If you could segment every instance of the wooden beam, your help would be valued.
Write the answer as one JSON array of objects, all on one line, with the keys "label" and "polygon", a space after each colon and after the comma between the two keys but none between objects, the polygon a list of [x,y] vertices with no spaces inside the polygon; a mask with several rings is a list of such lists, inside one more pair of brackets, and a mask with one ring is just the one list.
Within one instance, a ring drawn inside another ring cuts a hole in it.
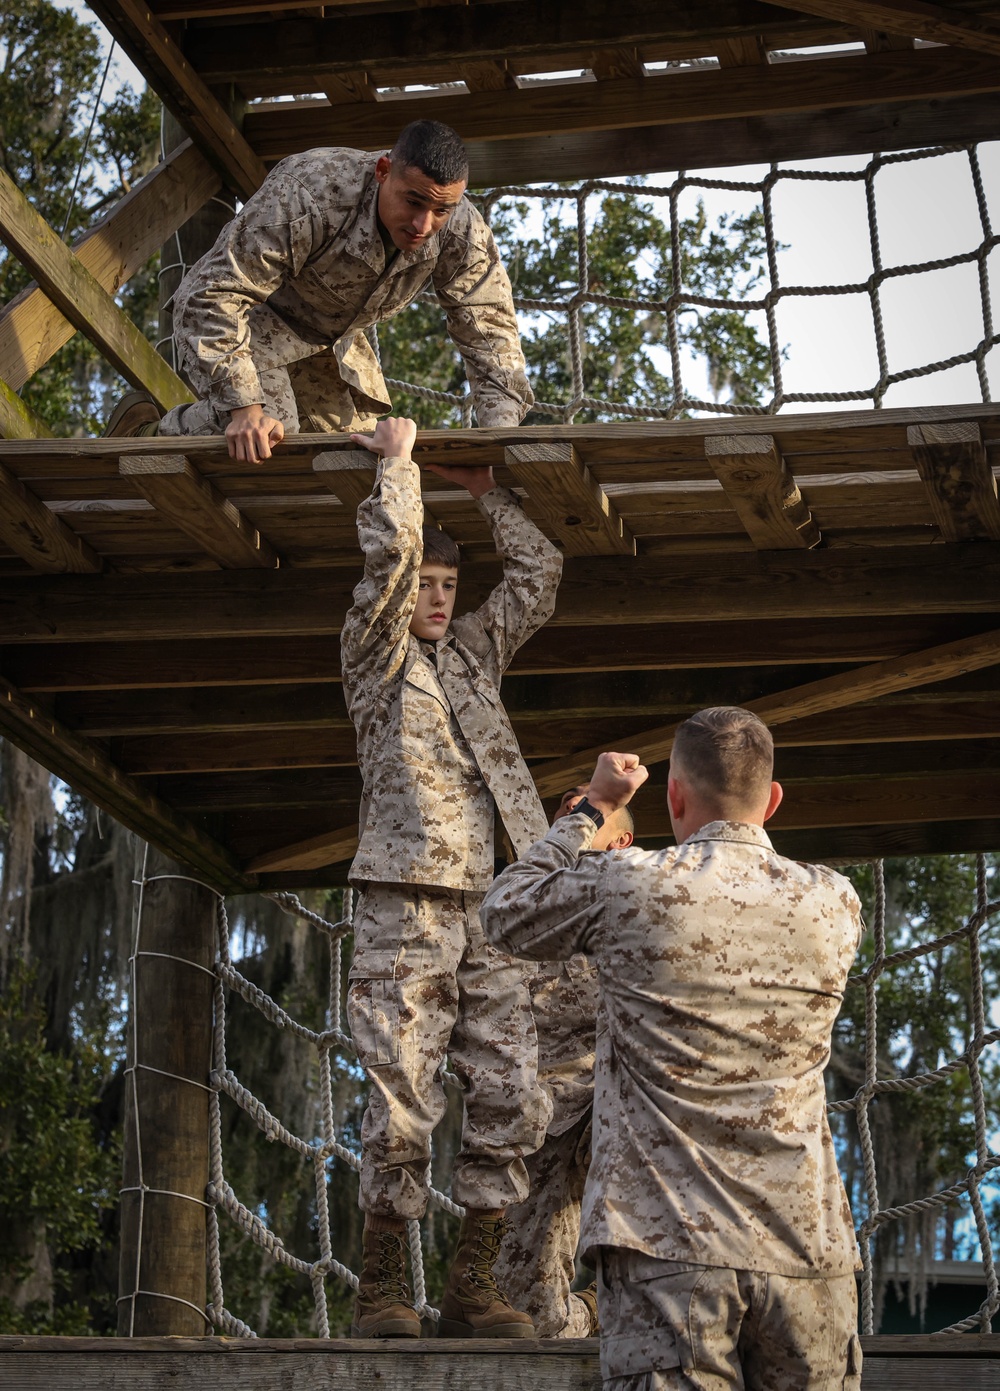
[{"label": "wooden beam", "polygon": [[120,771],[97,746],[61,726],[7,681],[0,677],[0,732],[25,752],[138,835],[195,868],[217,889],[240,892],[252,887],[253,879],[240,872],[231,854],[188,819]]},{"label": "wooden beam", "polygon": [[236,191],[245,199],[250,197],[260,185],[266,173],[265,167],[229,114],[185,57],[177,43],[142,0],[92,0],[91,7],[135,64],[142,71],[168,107]]},{"label": "wooden beam", "polygon": [[28,439],[51,438],[51,432],[45,422],[23,402],[5,381],[0,378],[0,435],[8,439]]},{"label": "wooden beam", "polygon": [[146,389],[163,409],[195,399],[189,390],[94,277],[84,267],[17,188],[12,179],[0,169],[0,236],[16,257],[33,273],[41,287],[63,315],[87,336],[133,385]]},{"label": "wooden beam", "polygon": [[505,462],[515,481],[527,489],[525,508],[530,517],[557,538],[567,555],[635,555],[635,539],[606,495],[572,445],[539,443],[508,446],[504,452]]},{"label": "wooden beam", "polygon": [[[746,703],[746,708],[756,712],[770,727],[846,706],[1000,662],[1000,630],[859,668]],[[595,746],[567,758],[555,760],[532,771],[540,796],[552,795],[591,772],[603,748]],[[677,723],[651,730],[632,744],[648,765],[669,758]]]},{"label": "wooden beam", "polygon": [[[780,618],[800,620],[900,615],[925,618],[935,614],[983,614],[1000,612],[1000,544],[981,541],[941,546],[891,546],[784,552],[693,554],[674,559],[614,556],[567,558],[555,614],[547,629],[681,622],[703,624]],[[0,588],[0,644],[177,639],[251,638],[335,635],[352,600],[356,569],[282,570],[275,572],[230,571],[187,574],[9,579]],[[462,569],[462,602],[471,608],[485,600],[497,579],[497,562],[469,561]]]},{"label": "wooden beam", "polygon": [[465,83],[469,91],[498,91],[517,88],[519,84],[518,78],[509,70],[506,60],[499,59],[491,60],[487,59],[482,61],[471,60],[462,62],[457,69],[458,74]]},{"label": "wooden beam", "polygon": [[722,67],[732,67],[766,65],[768,61],[768,55],[761,35],[754,35],[720,40],[717,46],[717,56]]},{"label": "wooden beam", "polygon": [[377,462],[375,456],[365,449],[350,449],[317,454],[313,459],[312,467],[319,481],[338,497],[343,505],[355,514],[358,507],[372,492],[375,481]]},{"label": "wooden beam", "polygon": [[617,47],[597,50],[588,55],[588,65],[595,78],[600,82],[622,78],[642,78],[645,74],[645,69],[636,47]]},{"label": "wooden beam", "polygon": [[328,74],[324,80],[324,92],[332,105],[348,102],[376,102],[382,99],[377,86],[368,72],[361,70],[354,72],[341,72]]},{"label": "wooden beam", "polygon": [[267,540],[225,496],[198,472],[184,454],[124,455],[119,458],[121,476],[130,478],[139,493],[152,503],[156,510],[180,530],[193,539],[224,568],[239,569],[254,567],[276,570],[280,564],[279,558]]},{"label": "wooden beam", "polygon": [[994,93],[978,96],[867,104],[847,109],[825,108],[811,120],[779,113],[669,125],[642,125],[631,128],[485,140],[466,140],[470,164],[470,187],[477,188],[536,182],[553,182],[717,167],[723,150],[727,166],[788,161],[847,155],[869,155],[873,149],[888,152],[946,143],[972,143],[996,138],[998,105]]},{"label": "wooden beam", "polygon": [[908,427],[907,436],[921,478],[925,484],[934,518],[946,541],[980,538],[1000,539],[1000,505],[998,501],[997,486],[986,452],[978,423],[957,423],[918,425]]},{"label": "wooden beam", "polygon": [[[73,254],[104,290],[114,293],[150,259],[154,252],[222,186],[219,174],[192,143],[186,140],[72,245]],[[30,285],[0,310],[0,375],[16,389],[22,386],[77,330],[37,285]]]},{"label": "wooden beam", "polygon": [[[464,64],[525,58],[543,72],[565,67],[559,56],[590,50],[627,50],[668,39],[675,44],[689,44],[707,55],[720,35],[737,39],[773,26],[776,17],[789,31],[807,32],[818,27],[813,19],[787,20],[766,4],[713,2],[711,8],[686,0],[622,0],[613,6],[605,0],[547,0],[542,7],[529,0],[511,0],[502,4],[475,4],[439,13],[410,9],[341,14],[328,11],[325,17],[287,16],[276,26],[269,19],[240,21],[223,26],[200,25],[184,33],[184,50],[192,65],[207,83],[237,82],[251,97],[260,95],[253,82],[270,75],[285,83],[312,82],[325,73],[365,70],[371,73],[431,65],[455,73]],[[186,0],[159,0],[157,13],[171,13]],[[200,19],[209,12],[202,3],[189,12]],[[322,90],[322,79],[318,86],[288,86],[285,90]],[[263,2],[254,8],[273,9]]]},{"label": "wooden beam", "polygon": [[779,7],[851,24],[887,31],[939,44],[952,45],[974,51],[1000,55],[1000,26],[992,16],[982,16],[918,0],[802,0],[772,0]]},{"label": "wooden beam", "polygon": [[954,96],[1000,91],[1000,63],[992,56],[929,47],[911,52],[893,52],[756,67],[688,71],[596,83],[587,87],[586,100],[568,100],[566,88],[556,84],[509,91],[425,98],[401,108],[388,100],[378,106],[278,103],[252,108],[245,121],[246,134],[265,161],[279,159],[319,139],[373,150],[392,143],[402,120],[419,117],[440,120],[453,126],[465,140],[486,140],[653,125],[680,125],[699,120],[711,121]]},{"label": "wooden beam", "polygon": [[750,438],[727,435],[705,439],[705,451],[707,460],[757,549],[810,549],[820,544],[821,534],[772,436],[762,435]]},{"label": "wooden beam", "polygon": [[101,558],[59,518],[52,513],[5,465],[0,464],[0,538],[37,571],[45,573],[98,573],[102,568]]}]

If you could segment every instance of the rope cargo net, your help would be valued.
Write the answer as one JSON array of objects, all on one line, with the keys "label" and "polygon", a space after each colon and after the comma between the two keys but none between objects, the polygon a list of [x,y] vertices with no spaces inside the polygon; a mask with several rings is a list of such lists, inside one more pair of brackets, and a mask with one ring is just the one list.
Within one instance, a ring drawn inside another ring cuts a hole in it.
[{"label": "rope cargo net", "polygon": [[[907,1217],[965,1204],[979,1243],[985,1292],[979,1309],[936,1333],[991,1332],[991,1320],[1000,1308],[997,1269],[982,1194],[983,1182],[1000,1164],[996,1146],[1000,1118],[987,1116],[981,1069],[985,1051],[1000,1040],[1000,1028],[990,1028],[990,1003],[984,999],[981,939],[1000,909],[1000,900],[990,902],[986,857],[976,860],[975,903],[964,926],[892,953],[886,950],[886,899],[882,861],[873,862],[874,902],[870,916],[874,951],[869,966],[849,978],[847,990],[864,992],[865,1078],[853,1097],[830,1104],[831,1117],[853,1114],[859,1133],[867,1209],[856,1228],[863,1261],[861,1303],[863,1332],[874,1332],[874,1245],[879,1233]],[[265,895],[284,911],[305,921],[326,939],[329,962],[327,1009],[322,1032],[305,1027],[250,980],[234,961],[225,899],[217,894],[218,949],[215,967],[213,1068],[210,1077],[210,1175],[206,1193],[208,1213],[208,1306],[201,1314],[207,1327],[232,1336],[255,1337],[254,1329],[226,1307],[220,1246],[220,1216],[231,1221],[274,1260],[309,1279],[313,1293],[315,1333],[330,1337],[327,1284],[331,1277],[357,1289],[358,1276],[337,1259],[330,1218],[329,1181],[342,1165],[358,1172],[360,1155],[338,1139],[332,1084],[331,1049],[354,1050],[341,1022],[342,944],[351,929],[352,893],[344,890],[344,918],[331,923],[288,892]],[[868,1108],[880,1095],[893,1092],[926,1093],[961,1071],[968,1075],[975,1126],[975,1161],[965,1174],[938,1191],[886,1208],[881,1207]],[[971,990],[971,1028],[963,1049],[941,1067],[915,1075],[887,1076],[877,1050],[877,1026],[880,985],[891,986],[893,969],[951,948],[966,951]],[[311,1165],[315,1187],[316,1250],[293,1254],[262,1217],[243,1203],[226,1180],[222,1148],[221,1095],[228,1096],[258,1128],[266,1140],[287,1146]],[[234,995],[274,1026],[293,1032],[316,1050],[320,1091],[321,1136],[309,1139],[294,1134],[244,1085],[227,1063],[227,1011]],[[420,1316],[436,1320],[439,1312],[427,1303],[420,1224],[411,1220],[408,1230],[415,1305]],[[132,963],[145,954],[142,949],[142,904],[146,884],[171,875],[139,879]],[[432,1186],[431,1202],[460,1217],[463,1209]],[[138,1287],[138,1259],[135,1289],[120,1296],[134,1308],[137,1295],[164,1297]],[[142,1137],[136,1114],[139,1173],[142,1169]],[[458,1086],[458,1080],[445,1072],[445,1079]],[[142,1251],[141,1209],[138,1251]]]},{"label": "rope cargo net", "polygon": [[[790,405],[866,402],[879,409],[892,385],[974,363],[983,402],[991,401],[987,357],[1000,338],[993,328],[988,258],[1000,239],[993,231],[977,145],[953,145],[892,154],[875,154],[861,170],[833,171],[775,166],[759,181],[701,178],[681,172],[668,184],[589,181],[576,186],[505,186],[472,196],[488,221],[498,209],[516,202],[560,203],[576,226],[576,286],[564,296],[536,300],[514,295],[523,337],[530,334],[532,320],[540,316],[563,319],[572,379],[571,395],[564,401],[536,401],[533,411],[570,424],[581,411],[591,411],[600,419],[673,419],[690,412],[742,415],[771,415]],[[907,264],[883,265],[879,221],[879,176],[904,163],[939,160],[959,153],[966,159],[980,226],[977,244],[951,256]],[[774,192],[790,181],[864,185],[872,271],[864,280],[816,285],[782,284],[779,272],[780,238],[775,230]],[[777,314],[781,303],[797,297],[864,296],[868,301],[878,365],[878,378],[838,392],[786,391],[783,379],[784,353]],[[750,299],[713,298],[693,293],[684,286],[680,200],[689,191],[725,191],[759,198],[766,244],[766,290]],[[965,351],[922,364],[895,367],[890,363],[882,299],[887,282],[964,265],[977,268],[982,322],[982,337]],[[591,285],[588,251],[588,202],[607,193],[633,199],[664,199],[669,207],[672,292],[666,299],[620,297],[601,293]],[[680,315],[707,310],[765,316],[771,384],[770,399],[755,405],[707,399],[691,392],[686,384]],[[672,390],[668,402],[634,404],[586,393],[583,373],[587,349],[584,316],[588,307],[610,308],[644,316],[652,312],[663,316]],[[443,391],[387,375],[390,389],[437,404],[465,428],[473,424],[473,402],[468,390]],[[188,271],[176,237],[177,261],[162,264],[161,273]],[[372,326],[367,335],[379,354],[378,331]],[[436,305],[433,293],[420,298]]]}]

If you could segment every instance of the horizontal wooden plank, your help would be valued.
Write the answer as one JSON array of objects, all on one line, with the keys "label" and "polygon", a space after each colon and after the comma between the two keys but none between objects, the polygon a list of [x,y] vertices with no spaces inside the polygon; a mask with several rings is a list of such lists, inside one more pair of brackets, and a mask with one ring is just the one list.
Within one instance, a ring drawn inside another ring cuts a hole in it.
[{"label": "horizontal wooden plank", "polygon": [[[970,542],[948,546],[867,548],[683,557],[676,561],[602,557],[567,560],[552,627],[680,621],[693,623],[758,619],[995,612],[1000,606],[1000,543]],[[271,572],[228,571],[189,575],[9,580],[0,591],[0,644],[100,641],[115,636],[122,641],[243,636],[256,638],[336,634],[350,603],[356,572],[281,570]],[[497,566],[474,563],[462,568],[462,607],[482,602],[498,574]]]},{"label": "horizontal wooden plank", "polygon": [[98,746],[65,729],[9,683],[0,679],[0,733],[138,835],[199,870],[215,887],[237,892],[252,886],[252,879],[240,873],[230,853],[204,833],[199,827],[116,768]]},{"label": "horizontal wooden plank", "polygon": [[5,466],[0,463],[0,537],[36,571],[47,573],[94,573],[101,571],[102,563],[99,557],[86,542],[82,541],[55,515]]},{"label": "horizontal wooden plank", "polygon": [[954,96],[1000,90],[1000,63],[991,55],[959,53],[947,48],[927,48],[768,66],[686,71],[592,84],[583,99],[570,88],[556,86],[442,97],[429,96],[400,110],[394,102],[332,106],[316,103],[278,103],[251,108],[244,123],[248,140],[265,160],[278,159],[311,143],[345,144],[375,150],[392,143],[401,122],[417,116],[451,124],[464,139],[481,140],[725,119]]},{"label": "horizontal wooden plank", "polygon": [[921,0],[802,0],[773,0],[778,6],[819,16],[884,30],[937,43],[1000,55],[1000,23],[988,16],[964,13],[953,5],[948,7]]}]

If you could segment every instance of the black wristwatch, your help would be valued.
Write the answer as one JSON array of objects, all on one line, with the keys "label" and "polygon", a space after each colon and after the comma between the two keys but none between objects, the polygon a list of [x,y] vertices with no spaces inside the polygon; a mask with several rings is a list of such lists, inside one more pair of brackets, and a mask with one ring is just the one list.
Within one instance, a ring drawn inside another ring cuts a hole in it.
[{"label": "black wristwatch", "polygon": [[573,813],[582,813],[591,819],[598,830],[604,823],[605,819],[604,814],[596,808],[585,797],[575,805],[573,809]]}]

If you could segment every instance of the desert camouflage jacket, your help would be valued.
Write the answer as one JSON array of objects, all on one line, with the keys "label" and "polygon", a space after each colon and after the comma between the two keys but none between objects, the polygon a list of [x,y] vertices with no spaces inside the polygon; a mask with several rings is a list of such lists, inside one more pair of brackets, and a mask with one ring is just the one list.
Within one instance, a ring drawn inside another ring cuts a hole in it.
[{"label": "desert camouflage jacket", "polygon": [[544,963],[530,983],[532,1006],[538,1041],[538,1075],[553,1100],[553,1114],[547,1132],[554,1135],[563,1134],[593,1105],[596,1025],[598,1006],[598,974],[592,962],[581,953],[567,960]]},{"label": "desert camouflage jacket", "polygon": [[776,854],[760,826],[714,821],[676,848],[654,853],[633,849],[581,855],[593,839],[593,821],[577,813],[559,820],[544,838],[494,883],[480,910],[485,932],[502,949],[536,959],[565,957],[582,949],[597,964],[601,990],[592,1161],[583,1214],[583,1244],[591,1253],[603,1245],[630,1248],[656,1258],[799,1276],[845,1274],[859,1265],[850,1213],[828,1128],[823,1074],[848,972],[862,932],[859,900],[847,880],[826,868],[792,862]]},{"label": "desert camouflage jacket", "polygon": [[477,611],[454,618],[445,637],[434,643],[419,640],[408,631],[418,592],[423,513],[418,466],[399,458],[381,461],[373,493],[358,509],[358,527],[366,566],[342,631],[342,674],[347,705],[358,732],[358,755],[364,783],[360,815],[360,844],[351,869],[352,881],[409,882],[483,892],[493,878],[495,821],[498,816],[517,854],[546,832],[545,815],[500,699],[499,679],[519,646],[551,616],[562,566],[560,554],[525,515],[514,495],[498,486],[479,500],[504,565],[504,578]]},{"label": "desert camouflage jacket", "polygon": [[374,175],[378,154],[337,148],[312,150],[284,159],[220,234],[213,248],[191,268],[174,297],[174,328],[211,378],[210,398],[220,409],[228,410],[262,401],[258,372],[283,366],[333,346],[341,376],[373,414],[390,410],[388,390],[365,329],[399,313],[426,287],[433,290],[444,309],[449,333],[464,359],[480,426],[518,425],[533,400],[525,373],[509,280],[489,229],[474,206],[464,197],[442,230],[412,251],[398,251],[388,265],[376,214],[378,187]]}]

